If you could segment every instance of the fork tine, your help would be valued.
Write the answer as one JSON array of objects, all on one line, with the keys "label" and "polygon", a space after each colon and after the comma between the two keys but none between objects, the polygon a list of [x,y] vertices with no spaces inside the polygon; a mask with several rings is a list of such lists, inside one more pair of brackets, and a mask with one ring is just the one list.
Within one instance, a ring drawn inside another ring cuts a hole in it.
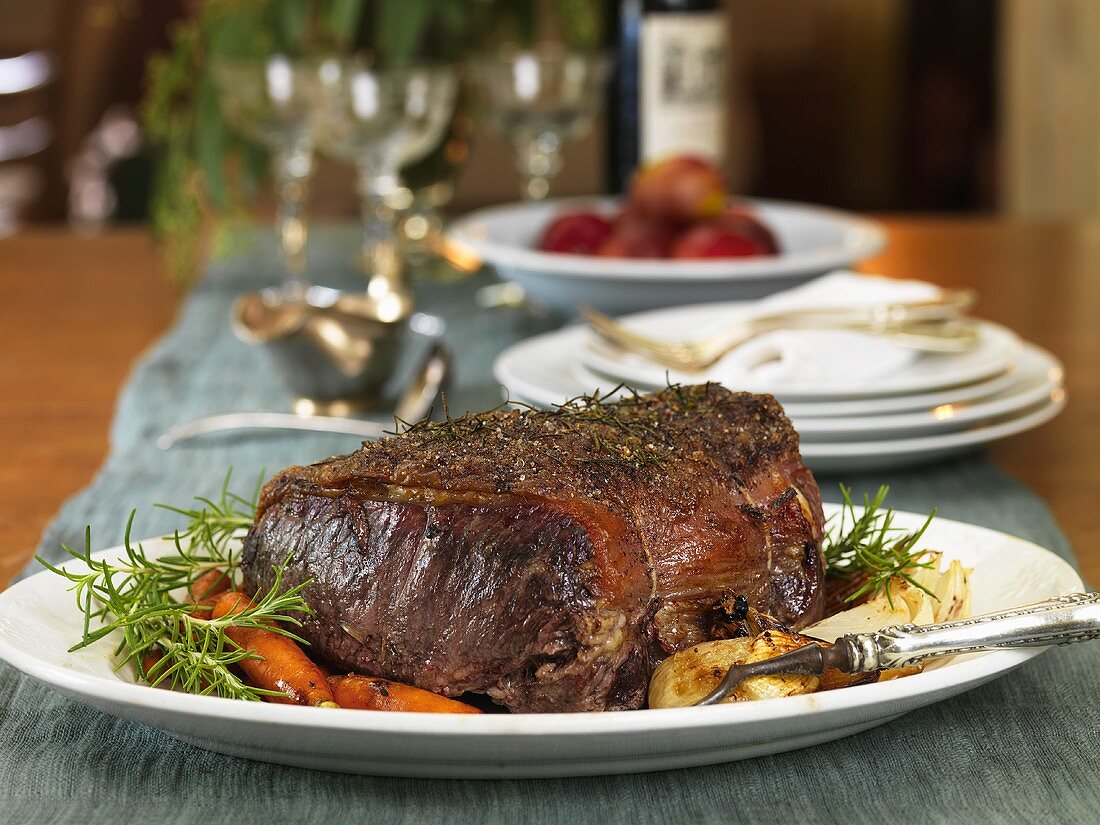
[{"label": "fork tine", "polygon": [[976,294],[971,290],[945,290],[940,300],[884,305],[880,308],[908,308],[911,317],[885,321],[869,316],[867,307],[850,313],[826,309],[761,317],[726,329],[699,340],[671,340],[654,338],[631,330],[618,321],[590,307],[582,306],[580,310],[592,331],[600,338],[618,349],[639,354],[661,365],[687,373],[702,373],[738,345],[755,336],[777,329],[851,329],[891,338],[902,345],[929,352],[961,352],[973,347],[978,337],[973,322],[968,323],[961,313],[975,302]]},{"label": "fork tine", "polygon": [[677,350],[687,345],[683,342],[657,339],[632,331],[612,318],[589,308],[581,308],[592,330],[613,343],[624,343],[651,351],[664,353],[673,350]]},{"label": "fork tine", "polygon": [[820,675],[826,667],[826,662],[820,646],[812,641],[803,646],[779,656],[750,663],[735,664],[730,667],[722,680],[709,695],[695,703],[696,707],[720,703],[740,684],[746,679],[757,676],[784,674],[801,674]]},{"label": "fork tine", "polygon": [[666,366],[691,371],[698,369],[697,360],[692,354],[690,343],[678,341],[664,341],[635,333],[611,318],[588,307],[582,307],[581,311],[593,332],[602,339],[621,349],[641,353]]}]

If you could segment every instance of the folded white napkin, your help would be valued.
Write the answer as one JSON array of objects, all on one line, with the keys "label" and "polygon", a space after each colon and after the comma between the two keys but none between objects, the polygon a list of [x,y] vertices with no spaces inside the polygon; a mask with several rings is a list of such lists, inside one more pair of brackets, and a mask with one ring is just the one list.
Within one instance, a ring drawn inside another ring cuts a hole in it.
[{"label": "folded white napkin", "polygon": [[[735,349],[708,371],[708,377],[732,388],[807,390],[843,386],[862,386],[905,369],[921,356],[917,351],[895,345],[879,337],[850,331],[812,330],[780,330],[762,335]],[[864,275],[846,271],[837,271],[757,302],[743,313],[722,318],[723,325],[744,316],[756,316],[797,309],[866,306],[892,302],[929,300],[938,296],[940,289],[929,283]]]}]

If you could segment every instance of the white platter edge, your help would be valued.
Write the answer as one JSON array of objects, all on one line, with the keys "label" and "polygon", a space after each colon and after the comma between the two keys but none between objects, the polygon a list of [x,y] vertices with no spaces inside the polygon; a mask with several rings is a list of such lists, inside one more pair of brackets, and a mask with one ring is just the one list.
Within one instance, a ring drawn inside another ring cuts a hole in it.
[{"label": "white platter edge", "polygon": [[[343,772],[401,776],[483,778],[570,776],[650,771],[710,764],[789,750],[850,735],[993,679],[1026,662],[1042,650],[1003,651],[960,660],[905,679],[812,695],[718,707],[610,713],[453,716],[333,710],[251,703],[181,694],[134,684],[110,673],[103,644],[75,655],[59,653],[79,635],[79,616],[62,580],[45,571],[16,584],[0,595],[0,657],[21,671],[83,703],[215,751],[265,761]],[[1017,604],[1083,589],[1079,576],[1068,563],[1032,543],[991,530],[938,518],[927,538],[931,545],[976,564],[998,546],[998,575],[1005,578],[1004,553],[1016,560],[1015,574],[999,583],[1001,601]],[[975,585],[976,611],[1011,606],[1007,603],[982,604],[988,585]],[[15,637],[37,631],[52,639],[52,662],[50,643],[19,642]],[[915,527],[924,517],[898,513],[898,526]],[[52,634],[42,624],[53,618]],[[118,547],[98,555],[118,554]]]}]

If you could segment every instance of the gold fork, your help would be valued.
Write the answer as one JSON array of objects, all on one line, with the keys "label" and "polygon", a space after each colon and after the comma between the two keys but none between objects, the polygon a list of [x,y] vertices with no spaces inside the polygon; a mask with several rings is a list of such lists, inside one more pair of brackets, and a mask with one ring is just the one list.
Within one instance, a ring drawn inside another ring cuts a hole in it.
[{"label": "gold fork", "polygon": [[929,352],[954,353],[966,351],[978,343],[978,328],[975,321],[961,317],[975,303],[976,295],[972,290],[944,290],[938,299],[915,302],[896,302],[852,308],[794,310],[749,318],[735,323],[705,338],[672,340],[656,338],[633,331],[609,316],[587,307],[582,307],[581,311],[593,332],[603,340],[619,349],[639,354],[659,364],[686,372],[700,372],[711,366],[736,347],[762,334],[781,329],[834,329],[851,330],[882,336],[897,344]]}]

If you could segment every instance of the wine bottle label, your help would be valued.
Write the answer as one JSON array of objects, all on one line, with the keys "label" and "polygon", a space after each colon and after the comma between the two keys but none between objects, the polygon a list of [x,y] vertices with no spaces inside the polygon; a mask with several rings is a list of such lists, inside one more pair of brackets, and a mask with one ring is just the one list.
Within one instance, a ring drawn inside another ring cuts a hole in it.
[{"label": "wine bottle label", "polygon": [[724,15],[720,12],[708,13],[669,13],[644,15],[641,27],[640,67],[641,81],[640,110],[640,154],[643,162],[678,154],[694,154],[722,164],[726,154],[726,55],[728,35]]}]

